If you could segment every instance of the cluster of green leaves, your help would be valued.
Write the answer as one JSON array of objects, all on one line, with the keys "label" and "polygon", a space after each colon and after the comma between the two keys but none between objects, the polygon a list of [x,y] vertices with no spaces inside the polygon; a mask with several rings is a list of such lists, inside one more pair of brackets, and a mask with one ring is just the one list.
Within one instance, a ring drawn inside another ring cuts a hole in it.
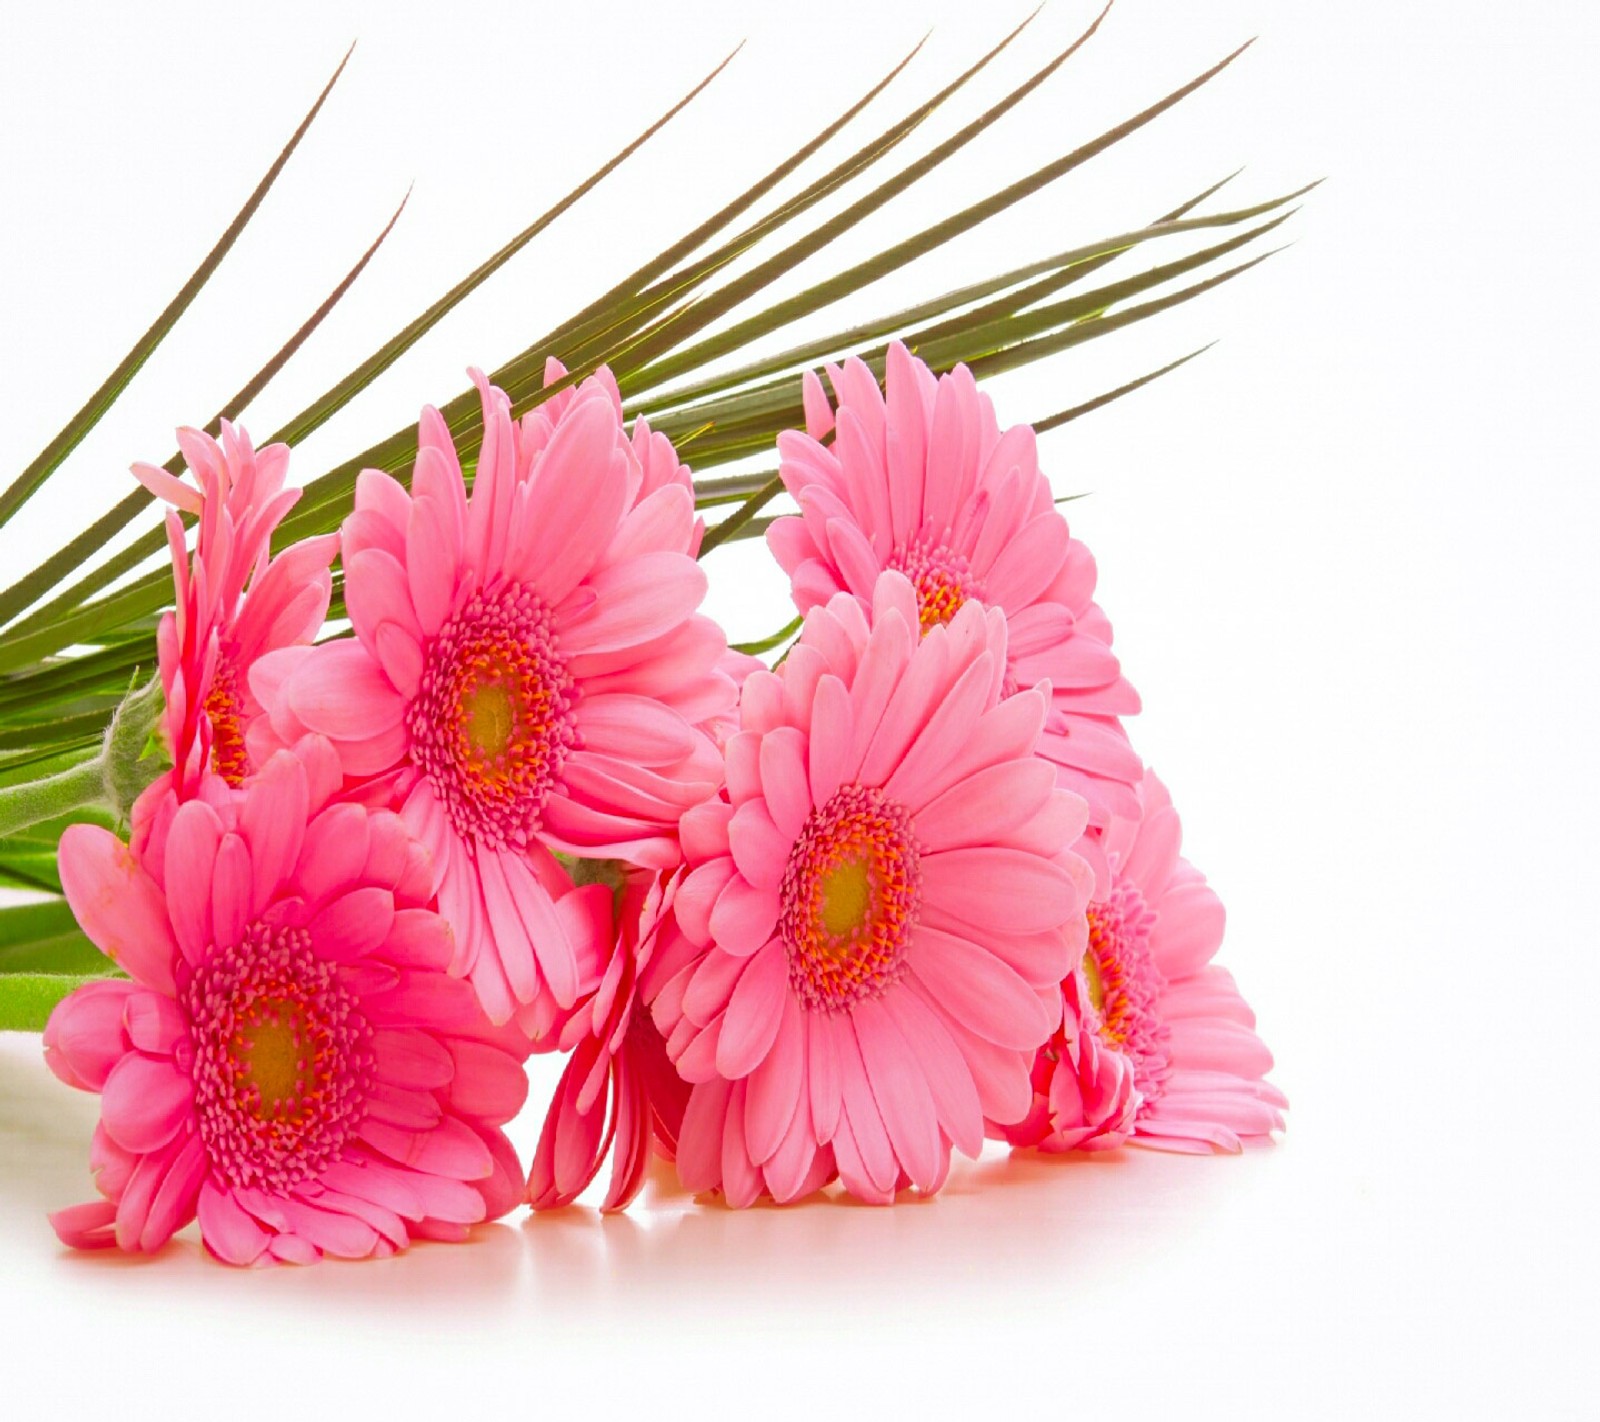
[{"label": "cluster of green leaves", "polygon": [[[1209,82],[1242,53],[1242,47],[1116,126],[925,228],[778,301],[769,289],[793,270],[821,271],[831,245],[1001,120],[1066,64],[1100,28],[1106,13],[1006,95],[918,158],[900,162],[900,146],[1019,37],[1028,20],[946,85],[807,181],[814,160],[901,75],[917,51],[753,186],[491,374],[520,414],[606,363],[616,376],[630,416],[643,415],[675,441],[697,473],[699,506],[714,513],[702,555],[765,527],[763,509],[781,489],[772,469],[703,476],[770,451],[778,432],[803,423],[800,374],[820,363],[858,355],[880,373],[888,342],[901,338],[936,370],[966,362],[979,377],[1016,368],[1147,319],[1225,283],[1265,258],[1258,242],[1287,218],[1303,190],[1227,211],[1201,212],[1228,178],[1174,204],[1146,226],[1065,250],[787,348],[768,350],[772,336],[849,298],[1103,154]],[[159,527],[107,556],[105,546],[151,502],[137,487],[79,534],[0,590],[0,790],[92,756],[131,673],[155,666],[154,629],[172,591]],[[159,318],[73,419],[0,494],[1,526],[51,477],[124,389],[221,262],[292,154],[339,76],[337,71],[229,228]],[[270,437],[296,445],[341,410],[456,306],[641,146],[714,79],[731,56],[672,109]],[[416,453],[416,431],[408,426],[312,479],[278,536],[285,542],[334,529],[350,508],[355,477],[366,466],[405,475]],[[0,910],[0,942],[27,949],[16,964],[0,955],[0,976],[35,971],[41,963],[74,973],[87,963],[54,903],[51,915]],[[236,417],[290,359],[358,276],[401,215],[398,209],[341,283],[211,422]],[[53,889],[54,825],[0,839],[0,885]],[[482,434],[477,393],[467,389],[440,407],[470,473]],[[1232,228],[1200,248],[1117,277],[1105,268],[1131,265],[1150,243]],[[1152,381],[1200,353],[1195,352],[1041,422],[1057,426]],[[567,379],[546,388],[543,369],[552,355],[568,367]],[[759,217],[751,213],[793,178],[800,187]],[[812,226],[802,219],[835,197],[849,200]],[[792,627],[756,646],[776,647]]]}]

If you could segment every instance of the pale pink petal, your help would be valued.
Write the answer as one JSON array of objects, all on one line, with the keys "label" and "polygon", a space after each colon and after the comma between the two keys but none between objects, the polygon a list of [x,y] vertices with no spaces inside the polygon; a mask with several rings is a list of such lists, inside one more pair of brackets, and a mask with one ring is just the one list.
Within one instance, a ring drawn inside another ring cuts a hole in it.
[{"label": "pale pink petal", "polygon": [[732,1079],[746,1076],[764,1059],[777,1035],[789,997],[787,960],[783,946],[773,941],[753,957],[730,996],[717,1048],[716,1066],[720,1075]]},{"label": "pale pink petal", "polygon": [[399,726],[405,704],[389,683],[375,657],[358,641],[347,639],[319,645],[297,668],[285,689],[291,709],[306,727],[342,742],[358,742],[375,738]]},{"label": "pale pink petal", "polygon": [[730,849],[735,863],[743,877],[757,888],[775,889],[783,874],[792,845],[792,837],[787,837],[777,828],[763,801],[751,799],[737,808],[728,828]]},{"label": "pale pink petal", "polygon": [[745,1102],[745,1144],[752,1160],[761,1165],[769,1160],[783,1142],[804,1093],[806,1030],[804,1017],[791,993],[784,996],[780,1026],[770,1049],[750,1075]]},{"label": "pale pink petal", "polygon": [[659,551],[597,571],[589,583],[598,599],[589,613],[561,630],[562,642],[576,653],[592,654],[643,644],[665,633],[692,614],[704,597],[706,586],[705,572],[692,560],[677,552]]},{"label": "pale pink petal", "polygon": [[994,847],[952,849],[923,857],[923,893],[926,901],[979,928],[993,921],[1019,932],[1040,931],[1062,925],[1082,906],[1071,875],[1061,866],[1032,854]]},{"label": "pale pink petal", "polygon": [[880,999],[884,1013],[894,1020],[908,1046],[915,1053],[932,1098],[940,1126],[962,1153],[975,1158],[981,1149],[983,1134],[983,1112],[971,1073],[961,1052],[938,1016],[912,991],[895,987]]},{"label": "pale pink petal", "polygon": [[850,1016],[864,1067],[882,1120],[897,1157],[909,1178],[921,1189],[932,1191],[940,1175],[945,1148],[941,1143],[934,1102],[921,1067],[894,1018],[884,1010],[881,1000],[866,999],[857,1004]]},{"label": "pale pink petal", "polygon": [[1055,1023],[1029,983],[998,957],[968,939],[936,930],[924,924],[918,927],[908,960],[914,973],[946,1012],[978,1035],[1000,1046],[1031,1053],[1045,1041]]}]

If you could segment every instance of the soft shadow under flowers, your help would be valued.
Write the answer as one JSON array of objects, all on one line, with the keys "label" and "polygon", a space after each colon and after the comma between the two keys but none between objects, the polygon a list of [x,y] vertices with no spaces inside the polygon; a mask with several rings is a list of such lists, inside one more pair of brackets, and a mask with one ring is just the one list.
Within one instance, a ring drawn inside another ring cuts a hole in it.
[{"label": "soft shadow under flowers", "polygon": [[607,1215],[581,1206],[529,1217],[521,1228],[531,1254],[536,1292],[569,1308],[606,1310],[624,1300],[630,1307],[672,1311],[687,1297],[773,1301],[797,1308],[846,1295],[858,1303],[897,1301],[1005,1277],[1019,1304],[1038,1293],[1053,1292],[1074,1275],[1087,1285],[1107,1271],[1124,1276],[1152,1252],[1152,1244],[1185,1230],[1215,1192],[1224,1189],[1234,1161],[1167,1156],[1132,1149],[1094,1157],[1045,1158],[992,1147],[979,1162],[956,1162],[944,1191],[928,1199],[909,1191],[891,1208],[860,1205],[832,1190],[791,1205],[730,1210],[714,1199],[698,1201],[676,1189],[669,1167],[656,1169],[647,1196],[628,1213]]}]

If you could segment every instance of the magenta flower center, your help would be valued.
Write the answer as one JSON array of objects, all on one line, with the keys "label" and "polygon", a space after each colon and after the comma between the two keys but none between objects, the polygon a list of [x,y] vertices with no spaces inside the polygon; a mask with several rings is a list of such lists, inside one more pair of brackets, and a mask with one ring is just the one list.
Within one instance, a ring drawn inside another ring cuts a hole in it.
[{"label": "magenta flower center", "polygon": [[215,1171],[234,1186],[283,1190],[317,1174],[337,1160],[365,1113],[374,1070],[371,1030],[354,996],[339,981],[337,966],[314,957],[306,930],[257,924],[247,930],[240,945],[216,950],[191,981],[185,994],[194,1056],[192,1073],[200,1134]]},{"label": "magenta flower center", "polygon": [[848,784],[811,812],[791,850],[781,883],[779,928],[787,953],[792,988],[804,1007],[827,1011],[842,1009],[865,997],[878,995],[900,978],[920,899],[919,854],[907,811],[875,789]]},{"label": "magenta flower center", "polygon": [[895,551],[886,566],[904,573],[916,591],[920,626],[924,634],[936,626],[947,624],[967,600],[984,596],[981,581],[972,574],[967,557],[930,537],[923,537],[910,541]]},{"label": "magenta flower center", "polygon": [[406,712],[414,759],[428,777],[458,833],[495,849],[524,847],[539,829],[541,812],[576,736],[571,713],[576,699],[573,680],[558,649],[549,611],[532,591],[512,583],[491,594],[475,593],[441,629],[428,648],[419,691]]},{"label": "magenta flower center", "polygon": [[1158,1014],[1157,1004],[1164,981],[1151,952],[1149,938],[1156,919],[1135,886],[1124,880],[1118,880],[1107,903],[1091,903],[1087,910],[1089,938],[1081,969],[1090,1018],[1086,1024],[1105,1044],[1130,1059],[1136,1086],[1148,1103],[1159,1096],[1169,1068],[1170,1056],[1167,1044],[1171,1032]]}]

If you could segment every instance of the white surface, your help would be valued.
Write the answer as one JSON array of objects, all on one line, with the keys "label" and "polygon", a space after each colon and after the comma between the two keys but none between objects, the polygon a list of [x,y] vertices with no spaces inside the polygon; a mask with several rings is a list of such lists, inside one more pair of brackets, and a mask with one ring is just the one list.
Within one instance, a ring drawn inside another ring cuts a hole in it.
[{"label": "white surface", "polygon": [[[1244,161],[1241,201],[1330,175],[1293,228],[1299,244],[1244,280],[1158,323],[997,385],[1003,417],[1042,416],[1214,337],[1224,343],[1181,374],[1044,442],[1076,530],[1096,550],[1124,664],[1146,699],[1136,741],[1173,786],[1196,860],[1230,905],[1226,959],[1256,1007],[1293,1105],[1283,1143],[1237,1161],[1128,1157],[1058,1166],[997,1158],[957,1173],[940,1200],[884,1212],[830,1205],[733,1215],[668,1197],[605,1223],[586,1213],[495,1228],[471,1248],[423,1247],[401,1261],[244,1277],[207,1264],[188,1242],[147,1263],[64,1255],[43,1211],[88,1197],[84,1156],[96,1105],[46,1076],[33,1038],[0,1041],[0,1319],[8,1415],[75,1415],[91,1398],[132,1416],[186,1410],[188,1387],[246,1414],[488,1402],[534,1415],[586,1401],[659,1413],[895,1412],[972,1402],[1058,1414],[1580,1416],[1596,1408],[1596,949],[1597,501],[1593,428],[1596,19],[1587,5],[1120,2],[1099,38],[942,184],[876,220],[879,235],[1020,174],[1160,94],[1256,31],[1263,42],[1211,89],[1075,178],[846,316],[1146,219]],[[936,36],[878,113],[897,116],[1018,17],[1022,8],[826,3],[804,7],[496,7],[482,27],[451,7],[167,7],[162,20],[71,4],[9,16],[0,56],[0,469],[20,468],[116,360],[208,247],[354,35],[363,42],[324,116],[214,286],[38,508],[0,534],[5,572],[124,488],[128,461],[167,456],[174,423],[203,421],[342,274],[414,175],[412,206],[354,294],[246,423],[263,436],[662,110],[742,35],[751,42],[711,94],[303,450],[304,478],[461,388],[466,363],[496,364],[616,273],[699,218],[876,79],[931,22]],[[1059,0],[959,113],[975,113],[1088,18],[1080,0]],[[749,571],[762,597],[723,583],[713,605],[737,636],[777,626],[781,581],[743,549],[713,575]]]}]

